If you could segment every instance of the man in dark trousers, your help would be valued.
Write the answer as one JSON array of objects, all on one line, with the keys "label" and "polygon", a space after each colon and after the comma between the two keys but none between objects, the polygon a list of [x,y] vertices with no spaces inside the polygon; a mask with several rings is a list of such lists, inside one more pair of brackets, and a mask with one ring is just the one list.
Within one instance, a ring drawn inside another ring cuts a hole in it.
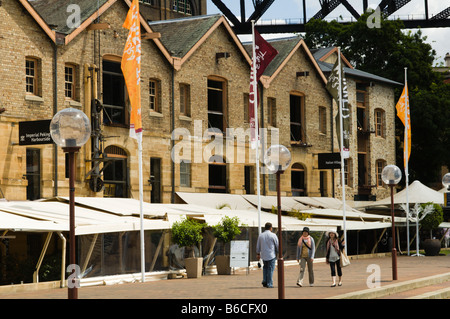
[{"label": "man in dark trousers", "polygon": [[272,232],[272,224],[268,222],[265,225],[265,231],[259,235],[256,248],[257,256],[258,260],[262,259],[264,264],[263,269],[263,277],[262,286],[269,288],[273,288],[273,273],[275,266],[276,258],[278,251],[279,244],[277,236]]}]

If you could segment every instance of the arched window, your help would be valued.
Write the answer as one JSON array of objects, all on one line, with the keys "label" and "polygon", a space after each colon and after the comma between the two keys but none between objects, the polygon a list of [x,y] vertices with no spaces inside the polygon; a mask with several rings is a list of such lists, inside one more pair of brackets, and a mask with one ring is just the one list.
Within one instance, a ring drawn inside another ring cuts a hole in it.
[{"label": "arched window", "polygon": [[128,194],[128,180],[127,153],[121,148],[117,146],[107,146],[104,151],[105,158],[109,159],[104,165],[104,186],[105,184],[104,193],[104,197],[118,197],[125,198],[129,197]]},{"label": "arched window", "polygon": [[299,163],[295,163],[292,165],[291,172],[291,186],[292,196],[306,196],[306,176],[305,169],[303,165]]}]

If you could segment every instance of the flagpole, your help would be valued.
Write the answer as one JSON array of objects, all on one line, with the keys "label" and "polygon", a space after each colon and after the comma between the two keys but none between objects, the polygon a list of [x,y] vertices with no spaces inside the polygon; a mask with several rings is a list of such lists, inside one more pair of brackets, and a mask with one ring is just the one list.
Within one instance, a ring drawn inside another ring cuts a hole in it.
[{"label": "flagpole", "polygon": [[143,214],[143,184],[142,163],[142,132],[137,135],[138,144],[139,178],[139,188],[140,210],[140,238],[141,246],[140,244],[141,252],[141,264],[142,282],[145,282],[145,259],[144,234],[144,230],[143,223],[144,225]]},{"label": "flagpole", "polygon": [[345,251],[347,254],[347,243],[346,222],[346,203],[345,180],[345,175],[344,154],[343,131],[343,113],[342,107],[343,103],[342,94],[342,73],[341,64],[340,47],[338,47],[338,59],[339,81],[339,106],[340,138],[340,144],[341,166],[341,178],[342,190],[343,212],[343,227],[344,231]]},{"label": "flagpole", "polygon": [[[410,244],[409,221],[409,189],[408,191],[409,183],[409,174],[408,161],[409,163],[408,154],[409,147],[408,142],[408,135],[409,119],[408,115],[409,103],[409,95],[408,98],[405,94],[405,118],[404,139],[404,153],[405,169],[406,191],[406,204],[407,238],[407,255],[410,256]],[[405,67],[405,89],[407,86],[407,67]]]},{"label": "flagpole", "polygon": [[258,103],[257,75],[256,70],[256,61],[255,56],[256,58],[255,40],[254,25],[255,21],[252,20],[252,65],[253,79],[254,103],[253,105],[254,109],[255,133],[256,157],[255,162],[256,160],[257,194],[257,199],[258,221],[258,235],[261,234],[261,208],[260,185],[260,177],[259,154],[260,150],[259,149],[259,127],[257,107]]}]

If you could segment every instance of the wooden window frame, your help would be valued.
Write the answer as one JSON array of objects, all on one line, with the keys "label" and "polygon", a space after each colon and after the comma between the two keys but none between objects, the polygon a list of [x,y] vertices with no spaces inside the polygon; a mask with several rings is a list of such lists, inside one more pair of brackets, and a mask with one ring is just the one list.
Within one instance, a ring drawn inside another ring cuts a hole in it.
[{"label": "wooden window frame", "polygon": [[[214,91],[218,91],[222,92],[222,96],[221,107],[222,108],[221,112],[219,111],[210,110],[210,102],[208,97],[207,105],[208,121],[208,128],[214,128],[210,127],[210,123],[209,118],[210,114],[213,115],[217,115],[222,116],[222,125],[221,129],[224,134],[227,126],[227,120],[228,98],[228,83],[226,79],[221,77],[215,76],[209,76],[207,79],[207,96],[209,96],[209,92],[210,90]],[[209,85],[209,81],[221,83],[222,87],[221,89],[212,87]]]},{"label": "wooden window frame", "polygon": [[179,84],[180,94],[180,114],[184,116],[189,117],[191,116],[191,112],[190,85],[185,83],[181,83]]},{"label": "wooden window frame", "polygon": [[[29,94],[39,96],[39,59],[32,57],[26,57],[25,69],[26,87],[26,93]],[[33,63],[33,67],[29,67],[28,63]],[[29,70],[33,70],[33,75],[29,74]],[[31,79],[32,83],[28,84],[28,79]],[[31,90],[29,90],[29,85],[31,86]]]},{"label": "wooden window frame", "polygon": [[[64,78],[65,80],[65,98],[68,99],[72,100],[76,100],[77,94],[77,89],[76,85],[77,81],[77,69],[76,65],[67,63],[65,66]],[[68,68],[72,70],[71,78],[72,76],[72,81],[68,81],[67,78],[68,74],[67,73]],[[68,90],[67,86],[69,85],[70,86],[71,84],[71,96],[67,95]]]},{"label": "wooden window frame", "polygon": [[267,100],[268,121],[268,125],[274,127],[278,126],[276,124],[276,98],[270,97],[268,97]]},{"label": "wooden window frame", "polygon": [[[180,164],[180,186],[183,187],[191,187],[191,163],[188,161],[181,161]],[[183,183],[183,177],[186,182]]]},{"label": "wooden window frame", "polygon": [[377,108],[379,109],[375,109],[374,113],[375,127],[375,136],[385,138],[385,111],[381,109]]},{"label": "wooden window frame", "polygon": [[155,78],[150,78],[148,84],[149,82],[149,104],[150,112],[162,113],[161,110],[160,92],[161,86],[160,80]]},{"label": "wooden window frame", "polygon": [[[306,97],[304,93],[296,91],[291,91],[289,95],[290,111],[290,138],[291,144],[299,144],[304,143],[306,142],[305,121],[305,97]],[[291,98],[293,97],[300,98],[300,110],[298,111],[300,116],[300,122],[293,122],[292,115],[292,103]],[[292,131],[293,125],[296,126],[300,127],[300,138],[299,140],[295,140],[293,136],[293,132]]]},{"label": "wooden window frame", "polygon": [[327,133],[327,112],[326,107],[322,106],[319,106],[319,128],[319,133],[326,135]]},{"label": "wooden window frame", "polygon": [[377,187],[383,187],[384,183],[382,179],[382,171],[383,169],[386,165],[386,161],[384,160],[376,160],[375,166],[376,170],[376,183]]}]

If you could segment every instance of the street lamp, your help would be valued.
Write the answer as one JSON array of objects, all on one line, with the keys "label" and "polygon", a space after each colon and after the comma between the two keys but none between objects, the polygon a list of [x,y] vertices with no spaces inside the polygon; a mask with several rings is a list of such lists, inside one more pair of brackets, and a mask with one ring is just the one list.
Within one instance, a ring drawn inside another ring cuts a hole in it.
[{"label": "street lamp", "polygon": [[402,176],[401,170],[397,166],[393,165],[388,165],[384,167],[381,175],[383,182],[389,186],[391,190],[391,209],[392,231],[392,268],[393,280],[397,280],[397,257],[396,242],[395,229],[394,206],[393,189],[396,184],[401,180]]},{"label": "street lamp", "polygon": [[270,172],[276,172],[277,203],[278,217],[278,237],[279,241],[278,256],[277,264],[278,262],[278,295],[279,299],[285,299],[284,278],[284,262],[282,254],[282,237],[281,214],[281,206],[280,183],[280,175],[289,167],[291,160],[291,153],[285,146],[281,145],[272,145],[266,152],[264,160],[265,164]]},{"label": "street lamp", "polygon": [[446,173],[443,177],[442,179],[442,183],[445,188],[444,205],[445,206],[450,206],[450,197],[449,199],[450,193],[450,173]]},{"label": "street lamp", "polygon": [[[76,272],[74,267],[76,263],[75,240],[75,208],[74,201],[75,187],[74,182],[76,174],[75,169],[75,155],[79,150],[87,141],[90,137],[91,131],[90,123],[88,117],[80,110],[73,108],[66,108],[55,114],[50,124],[50,133],[53,140],[58,146],[62,147],[63,151],[69,155],[69,224],[70,222],[69,235],[70,263],[72,266],[72,274]],[[78,299],[78,294],[79,278],[75,278],[73,283],[69,284],[68,295],[68,299]]]},{"label": "street lamp", "polygon": [[442,179],[442,183],[446,190],[446,191],[450,191],[450,173],[446,173],[443,177]]}]

